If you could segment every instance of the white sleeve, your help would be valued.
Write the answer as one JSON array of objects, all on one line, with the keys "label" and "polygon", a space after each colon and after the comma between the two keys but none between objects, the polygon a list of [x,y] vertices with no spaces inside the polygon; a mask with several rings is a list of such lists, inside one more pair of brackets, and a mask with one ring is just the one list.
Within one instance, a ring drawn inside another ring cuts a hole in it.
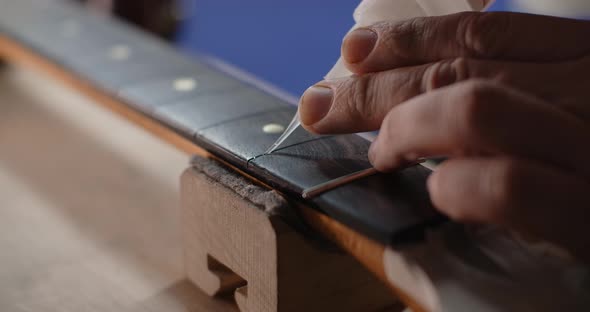
[{"label": "white sleeve", "polygon": [[[354,12],[354,19],[356,23],[351,30],[361,27],[365,27],[383,21],[388,21],[403,20],[416,17],[442,15],[455,13],[463,11],[478,11],[483,10],[490,1],[482,0],[363,0]],[[351,72],[347,70],[340,58],[337,63],[325,77],[325,79],[332,79],[350,76]]]}]

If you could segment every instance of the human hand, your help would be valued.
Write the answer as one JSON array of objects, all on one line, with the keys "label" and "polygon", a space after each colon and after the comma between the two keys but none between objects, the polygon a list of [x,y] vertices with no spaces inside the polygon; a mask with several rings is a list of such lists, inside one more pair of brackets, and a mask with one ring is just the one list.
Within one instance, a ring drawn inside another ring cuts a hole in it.
[{"label": "human hand", "polygon": [[378,170],[388,171],[419,158],[442,155],[451,157],[430,177],[428,185],[434,206],[458,221],[500,224],[545,238],[567,247],[581,257],[590,260],[590,237],[586,228],[590,223],[590,161],[590,30],[590,22],[512,13],[461,13],[456,15],[415,19],[399,23],[383,23],[351,33],[343,43],[343,57],[349,67],[357,76],[318,83],[304,94],[300,108],[301,119],[304,127],[313,132],[325,134],[381,130],[370,151],[371,162]]}]

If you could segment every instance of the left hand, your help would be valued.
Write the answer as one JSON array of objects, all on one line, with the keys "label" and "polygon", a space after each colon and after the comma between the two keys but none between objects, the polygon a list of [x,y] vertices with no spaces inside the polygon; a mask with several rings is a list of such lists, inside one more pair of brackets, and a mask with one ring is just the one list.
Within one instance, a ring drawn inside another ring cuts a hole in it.
[{"label": "left hand", "polygon": [[381,130],[377,139],[369,152],[372,164],[379,170],[388,171],[422,157],[447,156],[452,158],[439,167],[429,180],[429,189],[434,205],[452,218],[462,221],[500,224],[537,235],[563,245],[584,259],[590,259],[590,104],[590,22],[512,13],[461,13],[448,16],[420,18],[400,23],[382,23],[350,33],[343,43],[343,57],[356,76],[319,83],[307,91],[301,100],[300,113],[304,127],[313,132],[325,134]]}]

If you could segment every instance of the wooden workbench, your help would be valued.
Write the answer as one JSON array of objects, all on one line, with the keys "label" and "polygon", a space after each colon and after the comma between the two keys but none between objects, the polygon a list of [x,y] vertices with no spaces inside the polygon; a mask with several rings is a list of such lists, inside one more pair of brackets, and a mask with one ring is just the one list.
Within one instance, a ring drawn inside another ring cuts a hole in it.
[{"label": "wooden workbench", "polygon": [[183,278],[178,197],[178,178],[188,162],[187,156],[143,131],[96,106],[79,96],[38,74],[18,69],[5,69],[0,74],[0,250],[0,310],[8,311],[237,311],[229,300],[209,298]]}]

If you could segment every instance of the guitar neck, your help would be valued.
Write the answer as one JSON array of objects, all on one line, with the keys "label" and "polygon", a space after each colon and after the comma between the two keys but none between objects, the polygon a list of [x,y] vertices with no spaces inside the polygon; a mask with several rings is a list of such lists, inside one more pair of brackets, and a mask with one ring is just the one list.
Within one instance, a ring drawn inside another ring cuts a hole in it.
[{"label": "guitar neck", "polygon": [[91,13],[78,6],[50,0],[0,0],[0,36],[23,47],[74,76],[85,84],[123,103],[125,109],[148,119],[152,124],[172,130],[177,135],[228,163],[245,173],[282,192],[292,200],[313,208],[375,241],[387,244],[420,238],[425,229],[440,223],[443,219],[431,206],[425,183],[430,171],[422,166],[415,166],[392,174],[378,174],[347,184],[308,200],[301,198],[303,190],[370,167],[367,157],[368,141],[356,135],[319,137],[300,131],[294,140],[298,143],[269,155],[258,157],[280,136],[280,129],[288,124],[296,109],[279,97],[264,91],[249,81],[241,80],[219,70],[199,57],[187,56],[166,43],[112,18]]}]

